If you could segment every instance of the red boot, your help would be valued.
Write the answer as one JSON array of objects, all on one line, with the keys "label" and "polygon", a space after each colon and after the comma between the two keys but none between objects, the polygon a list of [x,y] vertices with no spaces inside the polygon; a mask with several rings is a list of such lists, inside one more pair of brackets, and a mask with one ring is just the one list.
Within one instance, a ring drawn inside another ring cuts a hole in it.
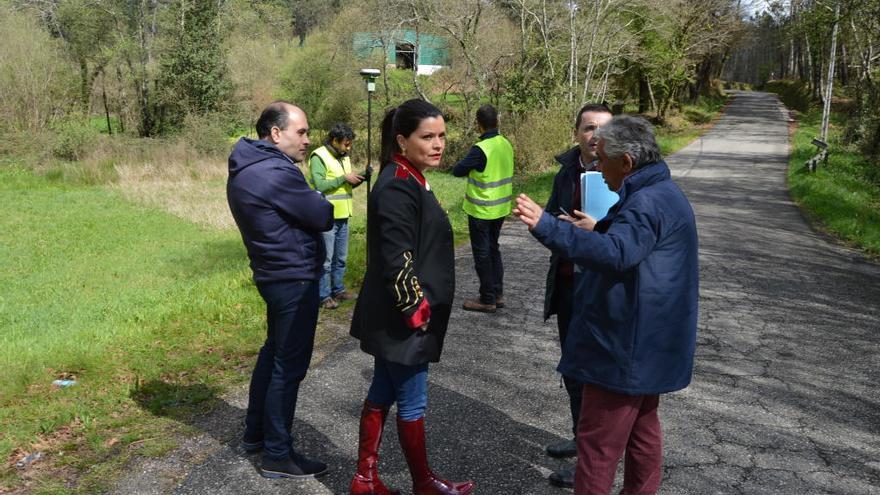
[{"label": "red boot", "polygon": [[474,481],[458,482],[452,482],[441,479],[434,474],[429,467],[427,459],[425,440],[424,417],[414,421],[407,421],[397,418],[398,436],[413,479],[413,495],[468,495],[474,490]]},{"label": "red boot", "polygon": [[398,491],[389,490],[379,478],[378,473],[378,453],[385,421],[388,413],[387,408],[365,401],[362,412],[360,424],[357,472],[353,478],[350,487],[350,495],[399,495]]}]

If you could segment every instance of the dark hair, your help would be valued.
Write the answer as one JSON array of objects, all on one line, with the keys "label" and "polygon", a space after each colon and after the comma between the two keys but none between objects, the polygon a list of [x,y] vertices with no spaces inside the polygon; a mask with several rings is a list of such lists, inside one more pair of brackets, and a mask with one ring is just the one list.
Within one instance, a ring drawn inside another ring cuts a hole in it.
[{"label": "dark hair", "polygon": [[582,115],[587,112],[605,113],[612,114],[612,112],[606,104],[602,103],[595,104],[591,103],[592,104],[587,104],[582,107],[577,114],[575,122],[575,129],[579,129],[582,118]]},{"label": "dark hair", "polygon": [[332,125],[329,130],[327,138],[328,142],[332,142],[334,140],[355,140],[355,134],[353,130],[345,123],[337,122]]},{"label": "dark hair", "polygon": [[488,130],[494,129],[498,127],[498,117],[497,110],[491,104],[484,104],[476,111],[476,119],[478,123],[483,129]]},{"label": "dark hair", "polygon": [[420,99],[410,99],[399,106],[388,111],[382,121],[381,154],[381,168],[390,163],[394,154],[401,152],[396,139],[397,134],[408,138],[418,127],[423,119],[434,117],[443,117],[442,113],[435,105]]},{"label": "dark hair", "polygon": [[262,112],[255,126],[259,140],[267,137],[271,132],[272,127],[277,127],[281,130],[285,130],[288,126],[290,111],[290,107],[294,106],[293,104],[282,100],[278,100],[269,104]]}]

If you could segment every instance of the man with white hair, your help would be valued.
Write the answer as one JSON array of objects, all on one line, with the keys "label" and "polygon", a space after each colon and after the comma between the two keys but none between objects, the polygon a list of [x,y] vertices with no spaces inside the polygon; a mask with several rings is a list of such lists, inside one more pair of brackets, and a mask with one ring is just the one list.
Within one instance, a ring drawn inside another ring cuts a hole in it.
[{"label": "man with white hair", "polygon": [[575,475],[576,495],[609,494],[619,458],[626,452],[623,492],[628,495],[656,493],[662,477],[662,437],[658,413],[659,395],[685,388],[691,382],[698,310],[698,242],[693,210],[682,192],[671,179],[670,172],[661,156],[650,124],[642,118],[619,115],[597,130],[599,167],[607,186],[621,197],[604,218],[597,220],[583,214],[577,219],[563,215],[555,218],[525,195],[519,195],[514,212],[540,242],[583,268],[575,289],[579,303],[575,305],[558,370],[569,379],[585,384],[577,432],[578,463]]}]

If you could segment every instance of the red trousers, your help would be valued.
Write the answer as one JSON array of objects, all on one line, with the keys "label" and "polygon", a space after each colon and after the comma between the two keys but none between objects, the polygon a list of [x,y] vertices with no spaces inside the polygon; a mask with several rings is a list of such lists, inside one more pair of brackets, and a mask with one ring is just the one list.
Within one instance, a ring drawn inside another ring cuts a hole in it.
[{"label": "red trousers", "polygon": [[609,495],[613,484],[619,459],[625,451],[624,485],[621,493],[627,495],[656,494],[662,477],[662,436],[658,413],[659,395],[631,396],[611,392],[592,385],[584,385],[581,410],[577,430],[578,461],[575,476],[575,495]]}]

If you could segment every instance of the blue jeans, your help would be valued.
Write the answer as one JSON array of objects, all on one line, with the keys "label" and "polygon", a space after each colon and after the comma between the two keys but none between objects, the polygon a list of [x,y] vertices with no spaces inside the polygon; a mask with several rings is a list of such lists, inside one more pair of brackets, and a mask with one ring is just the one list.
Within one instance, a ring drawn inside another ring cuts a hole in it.
[{"label": "blue jeans", "polygon": [[348,218],[344,219],[335,219],[331,230],[322,233],[326,252],[326,256],[323,268],[323,275],[320,280],[319,291],[319,297],[322,302],[329,298],[345,291],[343,278],[345,271],[348,248],[349,233]]},{"label": "blue jeans", "polygon": [[373,379],[366,399],[377,405],[389,407],[396,401],[397,405],[397,414],[400,419],[407,421],[416,420],[424,416],[427,404],[427,379],[428,363],[412,366],[389,362],[377,357],[375,359]]},{"label": "blue jeans", "polygon": [[282,460],[290,454],[291,428],[297,401],[299,385],[307,373],[312,353],[319,306],[317,281],[285,281],[256,285],[267,306],[267,338],[259,353],[250,384],[248,409],[245,422],[248,433],[252,435],[264,435],[264,454],[273,459]]},{"label": "blue jeans", "polygon": [[480,282],[479,291],[481,303],[490,305],[495,304],[498,297],[503,295],[503,277],[504,269],[498,242],[505,217],[491,220],[479,219],[469,215],[468,220],[469,232],[475,267]]}]

